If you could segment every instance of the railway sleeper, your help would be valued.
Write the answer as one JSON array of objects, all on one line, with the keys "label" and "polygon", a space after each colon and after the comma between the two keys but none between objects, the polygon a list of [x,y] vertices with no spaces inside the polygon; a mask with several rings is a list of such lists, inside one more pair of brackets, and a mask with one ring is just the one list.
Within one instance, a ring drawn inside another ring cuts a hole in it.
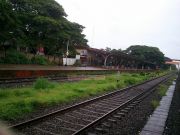
[{"label": "railway sleeper", "polygon": [[85,114],[75,111],[69,115],[73,116],[74,116],[74,117],[83,119],[93,121],[97,119],[98,117],[93,116],[91,115]]},{"label": "railway sleeper", "polygon": [[92,132],[88,132],[87,135],[97,135],[97,134]]},{"label": "railway sleeper", "polygon": [[111,127],[111,124],[107,123],[108,122],[104,122],[103,121],[102,126],[109,128]]},{"label": "railway sleeper", "polygon": [[125,113],[119,112],[115,114],[122,116],[123,117],[125,117]]},{"label": "railway sleeper", "polygon": [[100,106],[107,106],[109,108],[114,108],[118,106],[116,105],[114,105],[109,102],[110,103],[99,103],[95,105]]},{"label": "railway sleeper", "polygon": [[105,128],[101,127],[96,127],[95,130],[96,132],[101,133],[107,133],[109,130],[108,129],[104,127]]},{"label": "railway sleeper", "polygon": [[50,122],[57,125],[57,126],[66,127],[67,127],[77,130],[84,127],[84,125],[79,124],[66,121],[60,120],[62,119],[54,118],[56,119],[52,119]]},{"label": "railway sleeper", "polygon": [[119,111],[126,114],[129,112],[129,111],[125,109],[121,110]]},{"label": "railway sleeper", "polygon": [[90,105],[90,107],[97,108],[101,109],[107,111],[105,110],[109,111],[115,108],[105,105],[103,106],[97,104],[95,105]]},{"label": "railway sleeper", "polygon": [[120,103],[109,101],[108,103],[106,102],[100,102],[102,103],[110,105],[116,107],[118,107],[122,102],[121,103],[119,102]]},{"label": "railway sleeper", "polygon": [[133,109],[134,107],[135,109],[136,104],[130,104],[128,107]]},{"label": "railway sleeper", "polygon": [[47,131],[36,127],[32,129],[34,130],[29,132],[31,133],[26,135],[30,135],[33,134],[36,135],[40,134],[47,135],[59,135],[49,131]]},{"label": "railway sleeper", "polygon": [[66,135],[71,134],[76,131],[76,130],[66,127],[61,127],[54,124],[48,123],[44,123],[35,127],[36,128],[43,130],[47,132],[51,132],[55,134],[61,134],[65,135],[66,133]]},{"label": "railway sleeper", "polygon": [[113,118],[118,119],[122,119],[122,115],[113,115]]},{"label": "railway sleeper", "polygon": [[82,108],[79,110],[86,112],[86,113],[90,113],[96,116],[101,116],[105,114],[106,113],[102,113],[90,110]]},{"label": "railway sleeper", "polygon": [[128,111],[129,111],[133,109],[135,107],[130,107],[128,106],[124,109]]},{"label": "railway sleeper", "polygon": [[94,111],[98,113],[104,113],[104,114],[108,112],[108,110],[104,110],[99,108],[94,108],[89,106],[84,108]]},{"label": "railway sleeper", "polygon": [[108,122],[112,123],[116,123],[117,121],[117,120],[110,118],[109,117]]},{"label": "railway sleeper", "polygon": [[65,121],[69,122],[74,123],[74,121],[78,124],[82,125],[86,125],[92,122],[91,120],[83,119],[79,117],[79,118],[76,117],[71,115],[67,115],[64,117],[55,117],[61,119],[64,121]]}]

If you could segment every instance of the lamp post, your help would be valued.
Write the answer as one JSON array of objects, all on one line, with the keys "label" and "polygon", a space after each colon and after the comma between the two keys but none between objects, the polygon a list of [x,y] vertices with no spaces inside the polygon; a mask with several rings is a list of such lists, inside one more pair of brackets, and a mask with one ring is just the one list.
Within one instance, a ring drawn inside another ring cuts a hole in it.
[{"label": "lamp post", "polygon": [[66,62],[65,66],[67,66],[67,57],[69,53],[68,51],[69,43],[69,39],[67,43],[66,54]]},{"label": "lamp post", "polygon": [[106,67],[108,57],[113,54],[110,54],[106,56],[104,62],[104,66]]}]

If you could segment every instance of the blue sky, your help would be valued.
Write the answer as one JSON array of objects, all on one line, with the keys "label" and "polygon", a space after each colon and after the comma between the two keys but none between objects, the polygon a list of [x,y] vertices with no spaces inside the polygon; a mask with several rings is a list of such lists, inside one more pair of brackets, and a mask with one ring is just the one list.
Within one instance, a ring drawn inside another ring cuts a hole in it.
[{"label": "blue sky", "polygon": [[78,23],[86,27],[83,32],[88,40],[88,44],[92,47],[97,48],[104,48],[108,47],[118,49],[123,49],[123,50],[132,45],[145,45],[157,47],[168,57],[176,59],[180,59],[180,19],[179,15],[180,11],[179,4],[180,6],[180,0],[55,0],[62,5],[68,15],[68,20]]}]

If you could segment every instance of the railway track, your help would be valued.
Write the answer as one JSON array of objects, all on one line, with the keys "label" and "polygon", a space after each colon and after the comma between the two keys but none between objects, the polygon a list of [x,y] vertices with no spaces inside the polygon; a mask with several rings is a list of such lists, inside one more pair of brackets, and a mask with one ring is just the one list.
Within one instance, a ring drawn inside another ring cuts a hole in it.
[{"label": "railway track", "polygon": [[[167,75],[162,77],[156,78],[134,86],[108,94],[86,101],[58,111],[30,120],[26,122],[11,126],[10,128],[16,129],[20,133],[28,135],[77,135],[81,134],[86,135],[86,134],[93,135],[92,130],[90,129],[94,129],[98,132],[103,132],[104,128],[111,125],[108,123],[114,122],[118,119],[120,119],[127,113],[129,109],[133,108],[138,102],[150,93],[153,88],[163,81],[170,77],[172,75]],[[96,126],[101,123],[100,128]],[[109,122],[103,122],[107,120]]]},{"label": "railway track", "polygon": [[[0,78],[0,87],[6,87],[21,86],[31,84],[36,81],[37,77],[34,77],[30,78]],[[67,82],[78,81],[84,79],[96,77],[97,79],[97,77],[101,77],[105,75],[80,75],[78,76],[64,76],[66,77],[58,76],[46,76],[42,77],[45,78],[51,81],[64,82],[69,81]]]}]

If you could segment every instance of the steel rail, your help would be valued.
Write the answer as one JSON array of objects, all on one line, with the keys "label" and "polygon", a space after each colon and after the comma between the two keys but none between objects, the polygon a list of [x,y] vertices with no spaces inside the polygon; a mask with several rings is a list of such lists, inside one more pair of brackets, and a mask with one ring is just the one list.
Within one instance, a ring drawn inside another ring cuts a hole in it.
[{"label": "steel rail", "polygon": [[[100,77],[105,75],[86,75],[84,76],[72,76],[62,77],[54,76],[56,77],[51,76],[47,77],[49,76],[42,77],[47,79],[48,79],[48,80],[61,82],[70,81],[76,81],[88,78],[95,77]],[[12,84],[10,85],[20,84],[31,83],[36,82],[34,81],[38,78],[33,77],[35,78],[24,78],[8,79],[0,79],[0,86],[5,85]]]}]

